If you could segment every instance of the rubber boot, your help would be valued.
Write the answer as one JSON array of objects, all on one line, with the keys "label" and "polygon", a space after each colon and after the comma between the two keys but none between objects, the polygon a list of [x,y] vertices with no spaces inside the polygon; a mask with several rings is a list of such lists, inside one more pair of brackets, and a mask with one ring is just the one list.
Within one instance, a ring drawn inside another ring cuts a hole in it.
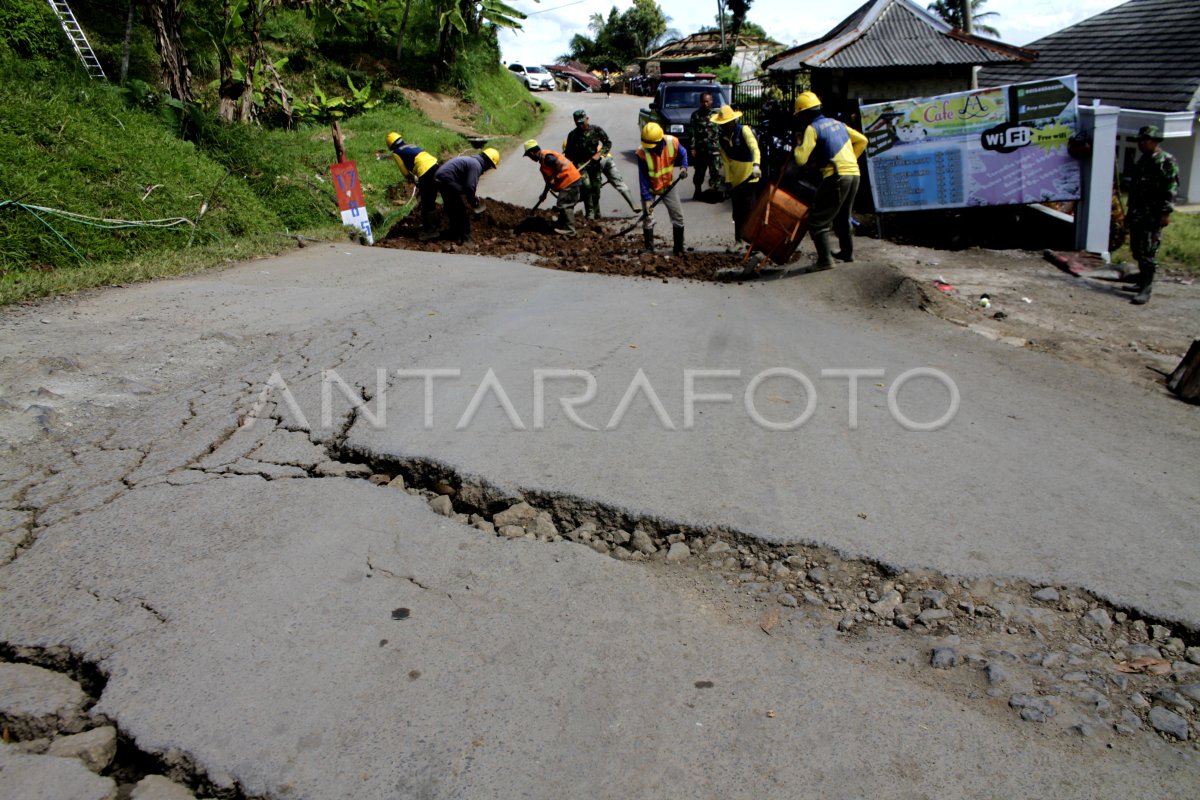
[{"label": "rubber boot", "polygon": [[829,231],[819,233],[813,232],[812,237],[816,251],[816,259],[809,269],[812,271],[819,271],[829,269],[833,266],[831,251],[829,240]]},{"label": "rubber boot", "polygon": [[854,263],[854,251],[853,238],[849,237],[840,243],[841,247],[840,251],[832,254],[833,258],[846,263]]},{"label": "rubber boot", "polygon": [[652,229],[643,229],[644,247],[645,252],[653,253],[655,249],[654,234]]},{"label": "rubber boot", "polygon": [[576,235],[575,211],[573,207],[561,209],[561,213],[558,225],[555,227],[554,232],[560,235],[571,237]]},{"label": "rubber boot", "polygon": [[1139,292],[1131,301],[1132,304],[1139,305],[1143,305],[1149,302],[1151,296],[1152,284],[1156,270],[1156,265],[1153,264],[1148,266],[1144,265],[1140,268],[1142,278],[1139,287]]},{"label": "rubber boot", "polygon": [[684,227],[673,227],[673,254],[676,256],[680,256],[684,255]]}]

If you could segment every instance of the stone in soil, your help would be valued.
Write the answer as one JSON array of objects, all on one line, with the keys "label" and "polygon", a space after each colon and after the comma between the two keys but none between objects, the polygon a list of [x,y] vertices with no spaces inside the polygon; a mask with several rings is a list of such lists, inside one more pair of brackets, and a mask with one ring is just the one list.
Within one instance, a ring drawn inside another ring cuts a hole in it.
[{"label": "stone in soil", "polygon": [[1151,726],[1157,731],[1171,736],[1180,741],[1186,741],[1189,737],[1188,721],[1180,715],[1161,706],[1155,706],[1150,710],[1149,719]]}]

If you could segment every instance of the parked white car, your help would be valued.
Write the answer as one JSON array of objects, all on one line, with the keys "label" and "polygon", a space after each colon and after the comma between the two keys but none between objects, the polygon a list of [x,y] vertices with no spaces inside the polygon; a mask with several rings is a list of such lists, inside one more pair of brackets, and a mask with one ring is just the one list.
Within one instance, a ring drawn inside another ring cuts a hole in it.
[{"label": "parked white car", "polygon": [[523,65],[519,63],[510,63],[507,68],[519,78],[530,91],[547,90],[552,92],[555,88],[555,81],[553,76],[543,67],[539,65]]}]

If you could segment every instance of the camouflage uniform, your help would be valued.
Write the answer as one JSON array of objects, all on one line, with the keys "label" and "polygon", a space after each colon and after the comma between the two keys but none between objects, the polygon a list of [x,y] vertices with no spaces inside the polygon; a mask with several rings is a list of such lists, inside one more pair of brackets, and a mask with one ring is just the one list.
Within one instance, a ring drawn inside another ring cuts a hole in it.
[{"label": "camouflage uniform", "polygon": [[694,195],[698,194],[702,188],[707,170],[710,190],[723,192],[725,188],[723,176],[723,164],[720,146],[718,127],[710,121],[715,111],[701,108],[693,112],[690,122],[692,141],[690,153],[693,159],[693,177]]},{"label": "camouflage uniform", "polygon": [[[1139,266],[1139,293],[1134,302],[1141,304],[1149,299],[1150,289],[1158,264],[1156,256],[1161,241],[1162,219],[1174,210],[1173,201],[1178,188],[1178,168],[1175,157],[1159,148],[1155,153],[1142,153],[1132,171],[1126,223],[1129,229],[1131,251]],[[1139,132],[1139,138],[1151,138],[1161,142],[1157,128],[1149,127]]]},{"label": "camouflage uniform", "polygon": [[[563,153],[580,171],[582,178],[581,192],[587,218],[600,219],[600,195],[605,176],[632,209],[636,210],[630,193],[611,157],[611,140],[602,127],[590,125],[585,130],[577,127],[569,133],[563,145]],[[585,119],[576,112],[576,120]],[[601,158],[593,158],[599,152]]]}]

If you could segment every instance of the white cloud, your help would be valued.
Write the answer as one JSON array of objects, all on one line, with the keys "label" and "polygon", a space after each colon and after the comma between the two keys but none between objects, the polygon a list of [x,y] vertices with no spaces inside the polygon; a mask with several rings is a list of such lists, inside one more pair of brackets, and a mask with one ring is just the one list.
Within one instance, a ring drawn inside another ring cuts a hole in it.
[{"label": "white cloud", "polygon": [[[632,0],[609,2],[602,0],[544,0],[540,4],[528,0],[512,0],[511,5],[530,14],[522,31],[503,31],[499,34],[504,61],[527,59],[531,62],[550,63],[568,50],[570,40],[575,33],[587,34],[588,18],[594,13],[608,14],[614,5],[620,11],[631,6]],[[1125,0],[987,0],[983,10],[997,12],[1000,16],[986,21],[1000,31],[1002,40],[1010,44],[1023,45],[1120,4]],[[804,3],[803,11],[795,0],[755,0],[750,8],[749,19],[763,26],[771,36],[788,46],[821,37],[861,5],[864,0],[824,0],[820,3]],[[716,22],[716,0],[698,3],[693,0],[659,0],[660,5],[671,20],[669,24],[685,35]]]}]

